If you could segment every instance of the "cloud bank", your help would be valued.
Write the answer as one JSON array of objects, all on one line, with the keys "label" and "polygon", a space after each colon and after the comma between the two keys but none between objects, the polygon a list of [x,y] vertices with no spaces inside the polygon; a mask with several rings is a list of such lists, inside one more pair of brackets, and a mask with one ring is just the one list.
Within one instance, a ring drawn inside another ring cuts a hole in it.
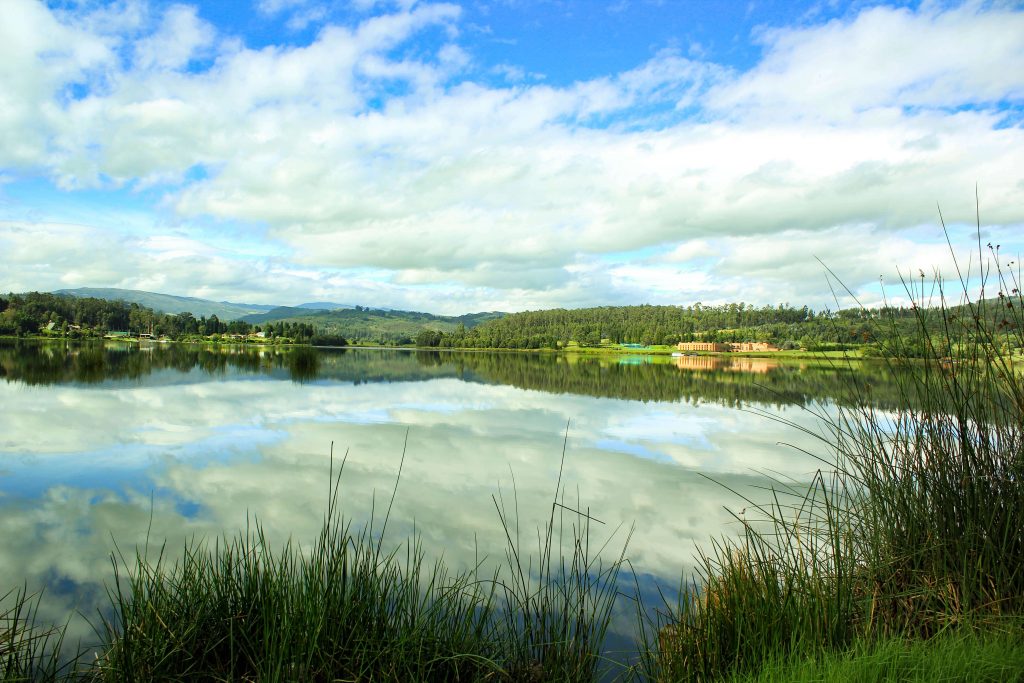
[{"label": "cloud bank", "polygon": [[[132,229],[96,219],[74,225],[0,215],[0,247],[8,254],[0,290],[80,285],[128,286],[218,298],[296,301],[324,297],[445,312],[625,303],[680,303],[734,300],[828,303],[821,257],[852,289],[868,297],[880,275],[894,280],[896,268],[929,270],[947,263],[935,205],[940,205],[956,241],[967,243],[978,185],[985,230],[1019,251],[1024,217],[1024,12],[1000,4],[922,5],[915,9],[875,6],[823,23],[758,29],[754,36],[763,56],[747,71],[663,49],[625,72],[563,84],[495,79],[495,68],[466,46],[464,9],[448,3],[402,3],[319,28],[309,42],[254,46],[205,20],[190,4],[155,7],[133,1],[59,12],[31,0],[8,0],[0,31],[0,170],[13,185],[35,176],[74,196],[93,192],[109,198],[115,224],[119,197],[145,197],[160,220]],[[261,16],[318,21],[317,2],[262,1]],[[82,264],[80,239],[110,244]]]}]

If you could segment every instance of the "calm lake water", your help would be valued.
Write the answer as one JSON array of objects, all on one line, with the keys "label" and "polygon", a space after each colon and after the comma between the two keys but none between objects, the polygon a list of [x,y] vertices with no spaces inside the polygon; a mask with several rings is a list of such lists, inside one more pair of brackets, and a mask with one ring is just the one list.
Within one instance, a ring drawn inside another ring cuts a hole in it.
[{"label": "calm lake water", "polygon": [[[493,498],[517,499],[524,546],[529,546],[550,509],[565,443],[564,491],[604,523],[593,530],[599,541],[611,536],[609,555],[618,555],[632,526],[627,555],[648,598],[662,585],[669,593],[692,568],[695,546],[738,529],[726,507],[738,512],[746,505],[724,487],[762,498],[765,473],[807,481],[818,464],[798,449],[825,454],[824,444],[778,418],[820,432],[814,411],[831,410],[841,399],[850,370],[761,359],[571,356],[378,350],[266,350],[158,345],[143,347],[0,342],[0,578],[0,594],[22,585],[46,591],[40,619],[63,623],[75,611],[90,617],[105,603],[114,547],[130,556],[150,538],[151,547],[165,542],[173,556],[189,538],[231,535],[257,517],[272,540],[310,544],[320,526],[327,497],[332,442],[336,461],[348,453],[342,484],[342,509],[358,526],[387,506],[405,448],[405,462],[386,536],[397,545],[416,529],[428,554],[442,555],[451,568],[469,568],[482,555],[502,562],[506,545]],[[632,604],[621,605],[613,628],[624,643],[633,626]],[[873,395],[886,400],[884,371],[875,370]],[[72,637],[91,635],[85,619],[74,619]]]}]

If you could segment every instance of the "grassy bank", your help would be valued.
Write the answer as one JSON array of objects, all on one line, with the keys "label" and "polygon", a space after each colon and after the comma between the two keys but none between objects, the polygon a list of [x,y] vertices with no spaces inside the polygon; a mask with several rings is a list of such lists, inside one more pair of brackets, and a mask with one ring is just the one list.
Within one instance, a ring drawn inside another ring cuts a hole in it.
[{"label": "grassy bank", "polygon": [[903,681],[919,683],[932,683],[936,681],[972,683],[1002,683],[1024,680],[1024,623],[1010,622],[1003,628],[959,629],[942,633],[930,640],[893,638],[878,641],[860,640],[846,651],[765,662],[756,673],[732,676],[728,683],[846,683],[852,681]]},{"label": "grassy bank", "polygon": [[[906,407],[886,412],[872,407],[870,386],[851,373],[849,391],[861,399],[835,413],[821,413],[822,468],[810,486],[777,480],[765,500],[748,500],[747,514],[736,517],[744,529],[740,539],[719,539],[700,558],[700,571],[683,590],[681,599],[644,624],[649,648],[643,663],[645,677],[657,680],[752,680],[767,665],[786,681],[789,674],[813,677],[818,665],[852,673],[885,665],[909,642],[910,669],[894,663],[891,675],[863,680],[921,680],[913,670],[940,665],[945,650],[928,642],[993,643],[1020,653],[1021,639],[990,635],[1005,631],[1018,634],[1024,612],[1024,381],[1003,351],[1008,341],[1020,343],[1024,328],[1019,283],[995,261],[991,273],[1000,293],[994,303],[964,301],[955,313],[945,298],[944,282],[907,283],[918,313],[918,329],[908,336],[889,329],[896,353],[888,360]],[[957,656],[969,668],[971,646]],[[896,372],[912,363],[914,372]],[[995,317],[989,305],[1002,307]]]}]

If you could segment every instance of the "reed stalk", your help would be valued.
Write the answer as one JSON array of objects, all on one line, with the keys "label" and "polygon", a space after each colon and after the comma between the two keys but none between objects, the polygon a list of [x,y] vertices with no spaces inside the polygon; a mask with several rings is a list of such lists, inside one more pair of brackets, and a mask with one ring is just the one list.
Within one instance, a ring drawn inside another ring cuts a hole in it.
[{"label": "reed stalk", "polygon": [[[751,515],[736,516],[743,528],[739,538],[722,538],[698,556],[698,572],[682,590],[680,600],[639,621],[648,645],[640,667],[650,680],[709,680],[756,671],[765,661],[795,657],[815,657],[843,651],[855,644],[890,638],[928,639],[951,628],[992,627],[1007,620],[1017,624],[1024,613],[1024,379],[1010,352],[1024,345],[1024,301],[1020,289],[1020,266],[1000,261],[999,247],[990,245],[987,258],[979,257],[975,272],[958,267],[957,301],[939,274],[903,282],[913,303],[912,326],[895,316],[881,317],[876,338],[884,341],[884,362],[898,383],[902,406],[886,411],[874,407],[870,386],[850,372],[849,399],[819,414],[823,449],[822,466],[809,484],[775,480],[767,502],[746,497]],[[981,294],[969,297],[969,283],[981,281]],[[996,297],[986,298],[986,286],[998,289]]]}]

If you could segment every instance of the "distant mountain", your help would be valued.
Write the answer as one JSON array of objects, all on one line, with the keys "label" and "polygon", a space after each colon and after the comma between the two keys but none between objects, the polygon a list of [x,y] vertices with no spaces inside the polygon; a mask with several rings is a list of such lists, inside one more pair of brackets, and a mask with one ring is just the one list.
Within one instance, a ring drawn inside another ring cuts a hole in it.
[{"label": "distant mountain", "polygon": [[310,323],[319,331],[343,336],[347,339],[377,343],[407,343],[425,330],[449,332],[457,330],[460,324],[469,330],[480,323],[503,317],[505,313],[493,312],[473,313],[455,317],[440,316],[424,313],[386,309],[371,309],[332,302],[312,302],[289,306],[219,302],[192,297],[183,297],[129,289],[81,287],[83,288],[56,290],[54,294],[97,298],[138,304],[169,315],[188,311],[198,318],[215,315],[222,321],[241,319],[252,324],[264,324],[272,322]]},{"label": "distant mountain", "polygon": [[257,313],[253,313],[242,316],[242,320],[251,324],[261,324],[269,322],[286,321],[293,322],[297,321],[310,322],[304,318],[311,318],[332,313],[333,312],[328,310],[314,309],[302,307],[277,306],[272,308],[268,311]]},{"label": "distant mountain", "polygon": [[351,309],[355,307],[355,305],[330,302],[310,302],[306,303],[298,304],[297,308],[301,308],[323,310]]},{"label": "distant mountain", "polygon": [[473,328],[488,321],[500,319],[508,315],[507,313],[495,311],[483,312],[465,314],[449,319],[455,322],[463,324],[467,328]]},{"label": "distant mountain", "polygon": [[474,313],[456,317],[442,316],[418,312],[361,308],[357,309],[318,310],[299,307],[277,307],[270,311],[247,315],[241,319],[247,322],[262,325],[275,322],[306,323],[325,333],[339,335],[353,341],[367,341],[377,343],[409,343],[420,333],[426,330],[453,332],[462,325],[468,330],[484,322],[502,317],[505,313],[493,312]]},{"label": "distant mountain", "polygon": [[83,288],[57,290],[53,293],[81,297],[91,297],[114,301],[118,300],[141,305],[162,313],[175,314],[188,311],[197,317],[209,317],[215,314],[219,319],[227,321],[240,318],[247,315],[261,313],[274,309],[273,305],[250,304],[214,301],[191,297],[183,297],[137,290],[113,288]]}]

